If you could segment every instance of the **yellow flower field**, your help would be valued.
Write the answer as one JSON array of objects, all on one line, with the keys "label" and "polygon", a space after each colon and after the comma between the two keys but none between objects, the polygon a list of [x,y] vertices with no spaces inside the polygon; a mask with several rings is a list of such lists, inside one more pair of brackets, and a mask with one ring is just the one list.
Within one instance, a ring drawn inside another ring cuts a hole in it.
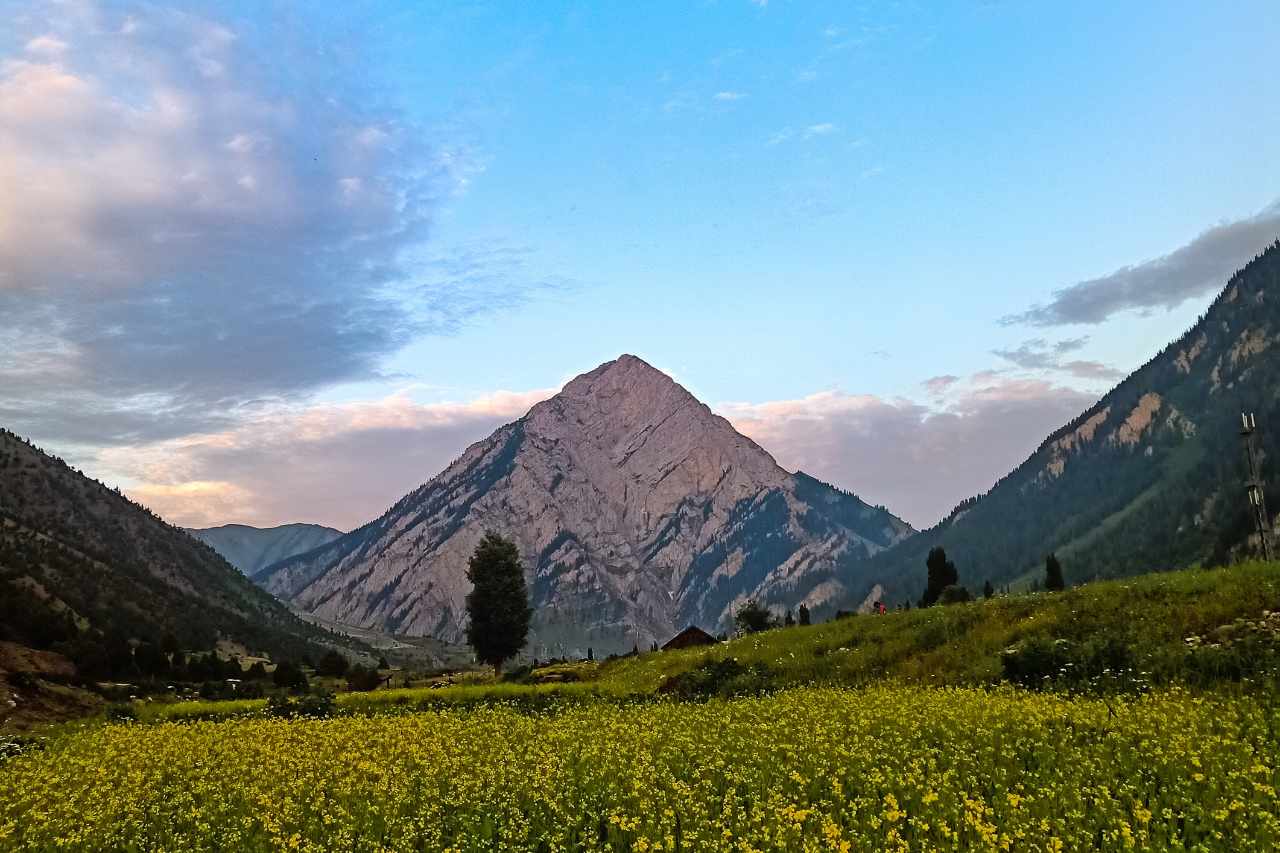
[{"label": "yellow flower field", "polygon": [[1125,849],[1272,850],[1280,846],[1280,805],[1277,801],[1277,712],[1249,699],[1202,699],[1180,691],[1108,703],[1013,691],[882,687],[868,690],[799,689],[771,697],[695,704],[587,705],[548,714],[525,714],[506,708],[306,721],[263,720],[94,727],[0,765],[0,846],[7,849],[164,850],[302,849],[307,850],[1037,850]]}]

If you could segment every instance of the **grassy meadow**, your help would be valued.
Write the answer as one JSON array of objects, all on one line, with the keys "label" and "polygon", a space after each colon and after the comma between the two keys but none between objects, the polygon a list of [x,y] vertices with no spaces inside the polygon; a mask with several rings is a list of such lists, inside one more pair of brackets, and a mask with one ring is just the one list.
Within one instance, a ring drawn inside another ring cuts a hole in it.
[{"label": "grassy meadow", "polygon": [[283,716],[264,701],[138,703],[135,723],[75,725],[0,756],[0,849],[689,850],[1120,850],[1265,850],[1280,847],[1280,802],[1277,798],[1280,715],[1276,676],[1280,567],[1255,563],[1218,570],[1192,570],[1041,593],[769,631],[706,648],[562,665],[526,674],[526,681],[551,673],[567,683],[485,683],[340,694],[317,717]]}]

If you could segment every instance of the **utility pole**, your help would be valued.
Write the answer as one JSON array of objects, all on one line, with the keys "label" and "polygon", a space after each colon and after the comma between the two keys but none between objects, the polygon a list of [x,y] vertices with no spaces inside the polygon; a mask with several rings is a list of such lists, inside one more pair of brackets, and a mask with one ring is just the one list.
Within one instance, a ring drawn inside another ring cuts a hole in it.
[{"label": "utility pole", "polygon": [[1242,414],[1242,426],[1241,435],[1244,440],[1248,465],[1248,476],[1245,486],[1250,509],[1260,540],[1263,560],[1272,560],[1271,533],[1271,518],[1266,507],[1265,494],[1259,468],[1258,455],[1255,444],[1256,420],[1254,414]]}]

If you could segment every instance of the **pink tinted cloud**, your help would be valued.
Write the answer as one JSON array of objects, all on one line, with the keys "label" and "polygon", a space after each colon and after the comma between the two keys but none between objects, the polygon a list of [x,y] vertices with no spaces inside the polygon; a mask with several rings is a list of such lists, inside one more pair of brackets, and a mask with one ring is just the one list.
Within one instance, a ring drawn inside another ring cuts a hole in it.
[{"label": "pink tinted cloud", "polygon": [[[438,473],[467,446],[554,393],[553,388],[524,392],[497,392],[467,402],[421,404],[401,394],[373,401],[272,410],[226,431],[101,452],[95,466],[132,481],[125,491],[176,523],[196,527],[232,522],[265,525],[304,520],[350,529],[378,516],[400,497]],[[947,392],[926,405],[912,400],[826,391],[796,399],[719,405],[718,410],[790,470],[803,470],[886,506],[919,528],[936,522],[962,499],[984,491],[1023,460],[1055,429],[1092,404],[1095,396],[1040,379],[1012,379],[990,372],[947,383]]]},{"label": "pink tinted cloud", "polygon": [[869,502],[883,504],[917,527],[928,527],[946,515],[960,500],[989,489],[997,479],[1025,460],[1048,434],[1089,406],[1096,396],[1040,379],[1009,380],[988,372],[970,379],[935,405],[924,405],[908,400],[825,392],[794,400],[755,404],[735,404],[719,407],[735,426],[770,451],[784,468],[806,472],[853,491]]},{"label": "pink tinted cloud", "polygon": [[175,524],[196,527],[236,522],[264,526],[303,520],[348,530],[377,517],[399,498],[443,469],[470,444],[502,425],[523,415],[533,404],[555,393],[554,388],[524,392],[499,391],[468,402],[423,404],[401,394],[374,401],[271,410],[226,431],[185,437],[141,447],[112,449],[100,452],[96,466],[134,482],[124,491]]}]

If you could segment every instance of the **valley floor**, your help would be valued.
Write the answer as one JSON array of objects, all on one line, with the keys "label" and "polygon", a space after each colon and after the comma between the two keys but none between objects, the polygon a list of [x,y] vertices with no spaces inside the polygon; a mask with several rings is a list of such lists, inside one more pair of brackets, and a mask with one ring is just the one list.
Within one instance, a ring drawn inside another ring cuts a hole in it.
[{"label": "valley floor", "polygon": [[478,709],[305,721],[255,720],[94,727],[0,765],[0,844],[8,849],[359,850],[704,850],[894,850],[1273,849],[1280,844],[1280,802],[1277,797],[1278,709],[1245,697],[1205,699],[1175,688],[1139,698],[1107,701],[1021,691],[883,686],[863,690],[797,689],[762,698],[622,705],[595,703],[537,715],[498,705]]},{"label": "valley floor", "polygon": [[1280,613],[1280,567],[1258,564],[1159,574],[1049,594],[1026,595],[769,631],[706,648],[550,666],[519,676],[526,683],[474,684],[340,694],[335,700],[138,703],[124,710],[138,722],[72,724],[44,739],[0,740],[0,849],[621,850],[1267,850],[1280,848]]}]

